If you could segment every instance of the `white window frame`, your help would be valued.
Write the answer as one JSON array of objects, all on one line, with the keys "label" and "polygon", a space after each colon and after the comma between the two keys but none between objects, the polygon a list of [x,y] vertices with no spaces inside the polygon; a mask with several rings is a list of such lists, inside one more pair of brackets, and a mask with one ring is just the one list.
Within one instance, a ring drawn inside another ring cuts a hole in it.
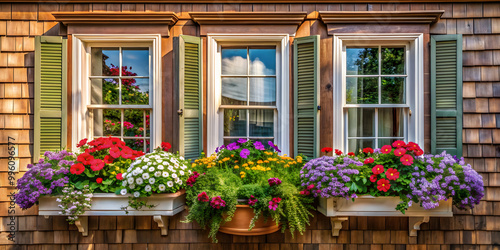
[{"label": "white window frame", "polygon": [[[405,141],[412,141],[420,145],[424,145],[424,60],[423,33],[409,34],[345,34],[335,34],[333,38],[333,93],[340,93],[333,95],[333,117],[335,117],[333,127],[333,147],[347,151],[347,129],[345,125],[347,116],[346,108],[357,106],[352,104],[346,104],[346,85],[345,78],[346,46],[374,46],[398,43],[402,44],[406,43],[408,47],[407,58],[407,73],[406,104],[397,105],[393,104],[387,106],[394,107],[400,106],[406,109],[407,116],[405,127]],[[378,107],[383,105],[373,105],[373,107]],[[368,107],[371,105],[362,105]]]},{"label": "white window frame", "polygon": [[[210,155],[216,148],[223,144],[223,112],[220,112],[221,100],[221,79],[220,75],[221,59],[221,46],[238,44],[247,46],[258,45],[276,45],[277,58],[280,58],[277,63],[276,78],[276,89],[277,97],[276,102],[277,114],[275,117],[275,128],[274,141],[281,150],[283,154],[289,154],[289,60],[289,34],[207,34],[208,49],[207,60],[207,145],[207,151]],[[246,109],[248,107],[241,107]]]},{"label": "white window frame", "polygon": [[[150,149],[160,146],[162,137],[161,120],[162,109],[161,98],[162,91],[161,80],[161,60],[160,56],[161,48],[161,34],[155,34],[142,35],[132,34],[107,35],[85,34],[76,34],[72,36],[73,40],[72,45],[72,140],[72,150],[77,150],[76,145],[81,139],[92,137],[91,111],[87,108],[90,104],[90,85],[88,80],[90,75],[90,56],[91,56],[88,44],[106,46],[112,46],[118,43],[122,46],[127,43],[142,44],[151,48],[151,61],[152,65],[151,69],[150,80],[152,83],[150,91],[150,105],[152,109],[150,124]],[[100,106],[95,104],[91,106]]]}]

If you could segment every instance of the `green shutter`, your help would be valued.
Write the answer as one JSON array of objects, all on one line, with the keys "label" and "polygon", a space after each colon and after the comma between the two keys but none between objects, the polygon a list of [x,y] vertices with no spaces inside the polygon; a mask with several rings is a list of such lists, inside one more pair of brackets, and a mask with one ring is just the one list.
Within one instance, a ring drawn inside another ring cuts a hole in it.
[{"label": "green shutter", "polygon": [[462,35],[437,35],[431,37],[431,153],[436,154],[445,151],[450,154],[460,156],[462,155],[462,119],[463,115],[462,108]]},{"label": "green shutter", "polygon": [[318,157],[319,149],[319,107],[318,109],[319,99],[318,85],[319,77],[319,36],[310,36],[306,37],[295,38],[293,46],[294,55],[294,147],[294,155],[302,154],[310,158]]},{"label": "green shutter", "polygon": [[37,36],[35,39],[35,77],[34,88],[35,92],[34,101],[34,141],[33,160],[37,162],[39,158],[46,151],[62,150],[66,147],[67,127],[67,115],[66,84],[67,60],[66,56],[67,52],[67,40],[63,39],[59,36]]},{"label": "green shutter", "polygon": [[179,37],[178,71],[179,111],[179,153],[188,159],[195,159],[199,157],[202,150],[202,93],[201,76],[202,72],[201,65],[201,38],[183,35]]}]

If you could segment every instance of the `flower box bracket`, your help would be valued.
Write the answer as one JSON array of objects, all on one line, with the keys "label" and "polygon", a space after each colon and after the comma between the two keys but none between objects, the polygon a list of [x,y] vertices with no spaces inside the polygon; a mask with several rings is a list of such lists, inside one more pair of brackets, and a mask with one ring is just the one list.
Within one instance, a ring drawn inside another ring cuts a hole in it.
[{"label": "flower box bracket", "polygon": [[161,235],[164,236],[168,235],[169,220],[169,216],[155,215],[153,218],[155,222],[156,222],[158,226],[161,230]]},{"label": "flower box bracket", "polygon": [[342,228],[342,222],[347,221],[350,216],[356,216],[409,217],[409,236],[416,236],[421,224],[429,222],[430,217],[452,217],[452,200],[442,201],[440,202],[438,207],[432,209],[426,210],[417,204],[411,207],[404,214],[394,209],[400,201],[399,197],[375,197],[367,195],[362,195],[353,201],[338,197],[332,198],[320,198],[318,207],[318,211],[330,218],[332,229],[332,236],[339,236],[339,233]]}]

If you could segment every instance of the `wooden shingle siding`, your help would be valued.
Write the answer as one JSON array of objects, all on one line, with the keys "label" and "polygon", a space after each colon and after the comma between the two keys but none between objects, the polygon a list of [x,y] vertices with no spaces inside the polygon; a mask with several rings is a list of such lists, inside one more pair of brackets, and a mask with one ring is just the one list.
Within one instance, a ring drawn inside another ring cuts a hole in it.
[{"label": "wooden shingle siding", "polygon": [[[344,225],[339,237],[331,237],[330,222],[326,217],[317,213],[303,236],[296,234],[295,238],[278,232],[267,236],[242,237],[218,234],[219,245],[211,244],[206,231],[200,229],[198,225],[181,223],[187,212],[180,213],[171,219],[169,235],[165,237],[160,236],[160,231],[151,217],[90,217],[89,222],[89,237],[82,237],[74,225],[68,226],[64,217],[53,217],[48,220],[37,215],[37,207],[24,211],[16,207],[17,222],[20,228],[17,233],[19,249],[171,249],[179,250],[212,249],[264,249],[399,250],[498,249],[500,242],[500,5],[496,2],[466,2],[440,1],[387,3],[358,2],[354,3],[316,3],[304,0],[303,3],[258,3],[222,2],[210,4],[185,2],[181,4],[171,3],[92,3],[65,1],[61,3],[19,3],[15,1],[0,3],[0,198],[0,245],[13,243],[5,240],[8,205],[5,195],[12,190],[7,184],[7,136],[16,137],[19,149],[19,168],[18,179],[27,170],[26,165],[30,163],[33,150],[33,97],[35,35],[65,35],[65,29],[56,22],[50,13],[56,11],[111,12],[147,12],[174,11],[182,19],[170,30],[170,37],[162,37],[162,72],[164,127],[163,140],[175,143],[176,132],[174,101],[174,52],[173,37],[184,35],[198,36],[199,28],[189,18],[188,12],[275,12],[307,12],[307,19],[298,29],[296,37],[320,35],[321,52],[319,89],[321,97],[320,142],[321,147],[331,146],[333,137],[330,125],[335,118],[328,114],[333,111],[332,98],[334,93],[326,87],[332,83],[332,36],[326,35],[326,27],[318,20],[316,11],[377,11],[446,10],[440,20],[430,26],[430,35],[463,34],[463,156],[483,176],[486,187],[486,195],[480,205],[470,211],[454,210],[454,218],[431,218],[429,223],[422,225],[418,237],[407,237],[408,219],[404,218],[351,217]],[[206,56],[202,55],[203,87],[206,96]],[[290,89],[293,89],[293,72],[290,72]],[[203,50],[206,54],[206,38],[202,37]],[[18,249],[13,246],[0,246],[0,249]],[[426,133],[425,138],[430,141],[430,136]],[[206,128],[206,116],[203,123]]]}]

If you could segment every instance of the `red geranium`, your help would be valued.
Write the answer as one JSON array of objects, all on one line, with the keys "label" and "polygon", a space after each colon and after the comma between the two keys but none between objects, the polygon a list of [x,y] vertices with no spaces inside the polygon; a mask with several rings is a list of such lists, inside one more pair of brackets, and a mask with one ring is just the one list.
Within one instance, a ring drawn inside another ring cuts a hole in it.
[{"label": "red geranium", "polygon": [[94,156],[93,156],[88,153],[84,153],[80,154],[77,158],[77,161],[81,162],[85,165],[89,165],[91,160],[95,159],[94,158]]},{"label": "red geranium", "polygon": [[372,182],[376,182],[377,180],[377,175],[373,174],[375,175],[371,175],[370,177],[370,181]]},{"label": "red geranium", "polygon": [[368,158],[364,160],[364,164],[369,164],[374,162],[374,159],[370,157],[371,158]]},{"label": "red geranium", "polygon": [[337,149],[335,149],[335,154],[338,155],[342,155],[343,152]]},{"label": "red geranium", "polygon": [[167,142],[162,142],[161,145],[161,147],[163,151],[167,151],[171,148],[171,144]]},{"label": "red geranium", "polygon": [[121,156],[120,149],[117,147],[112,147],[109,151],[110,155],[114,158],[119,158]]},{"label": "red geranium", "polygon": [[406,144],[406,149],[409,150],[416,150],[420,148],[421,147],[417,146],[419,145],[413,142],[408,142],[410,143]]},{"label": "red geranium", "polygon": [[364,147],[363,152],[367,154],[370,153],[370,154],[374,153],[374,150],[372,148],[368,147],[366,148],[365,149]]},{"label": "red geranium", "polygon": [[119,180],[123,180],[123,178],[122,173],[118,173],[116,176],[116,179]]},{"label": "red geranium", "polygon": [[406,149],[402,148],[398,148],[394,151],[394,155],[397,156],[401,156],[405,154],[406,153]]},{"label": "red geranium", "polygon": [[396,148],[405,147],[406,145],[404,141],[398,140],[394,142],[393,141],[392,146]]},{"label": "red geranium", "polygon": [[79,148],[83,146],[87,143],[88,139],[87,138],[80,140],[80,141],[77,145],[78,149]]},{"label": "red geranium", "polygon": [[385,170],[383,165],[376,165],[376,166],[372,168],[372,170],[373,174],[377,175],[383,173]]},{"label": "red geranium", "polygon": [[349,152],[348,155],[350,156],[354,156],[355,155],[354,152]]},{"label": "red geranium", "polygon": [[99,177],[99,178],[96,179],[96,181],[99,185],[100,184],[103,182],[103,179]]},{"label": "red geranium", "polygon": [[386,172],[385,174],[387,178],[387,179],[391,180],[395,180],[399,178],[399,173],[397,169],[389,168]]},{"label": "red geranium", "polygon": [[404,165],[409,166],[413,164],[413,160],[414,160],[412,156],[407,154],[404,154],[406,155],[402,155],[404,156],[400,158],[401,163]]},{"label": "red geranium", "polygon": [[387,192],[390,188],[390,184],[388,180],[384,179],[381,179],[377,181],[377,186],[378,184],[377,189],[380,191]]},{"label": "red geranium", "polygon": [[91,164],[90,168],[94,171],[98,171],[100,170],[104,167],[105,163],[102,160],[98,159],[94,159],[90,161],[90,166]]},{"label": "red geranium", "polygon": [[85,166],[84,165],[80,163],[75,163],[77,164],[72,165],[70,169],[70,172],[73,174],[79,175],[83,173],[85,169]]},{"label": "red geranium", "polygon": [[332,152],[333,150],[333,148],[329,147],[325,147],[321,149],[321,152],[326,153]]},{"label": "red geranium", "polygon": [[124,147],[121,152],[121,156],[126,159],[129,159],[133,157],[133,153],[132,149],[128,148],[129,147]]},{"label": "red geranium", "polygon": [[112,156],[108,155],[107,154],[104,158],[104,162],[107,164],[113,163],[114,159],[115,160]]},{"label": "red geranium", "polygon": [[392,149],[393,148],[389,145],[385,145],[381,148],[381,152],[384,154],[388,154],[391,153]]},{"label": "red geranium", "polygon": [[414,153],[416,156],[420,156],[424,154],[423,150],[419,148],[420,149],[415,150]]},{"label": "red geranium", "polygon": [[210,199],[206,192],[203,192],[199,194],[198,197],[198,201],[204,202],[208,202]]}]

